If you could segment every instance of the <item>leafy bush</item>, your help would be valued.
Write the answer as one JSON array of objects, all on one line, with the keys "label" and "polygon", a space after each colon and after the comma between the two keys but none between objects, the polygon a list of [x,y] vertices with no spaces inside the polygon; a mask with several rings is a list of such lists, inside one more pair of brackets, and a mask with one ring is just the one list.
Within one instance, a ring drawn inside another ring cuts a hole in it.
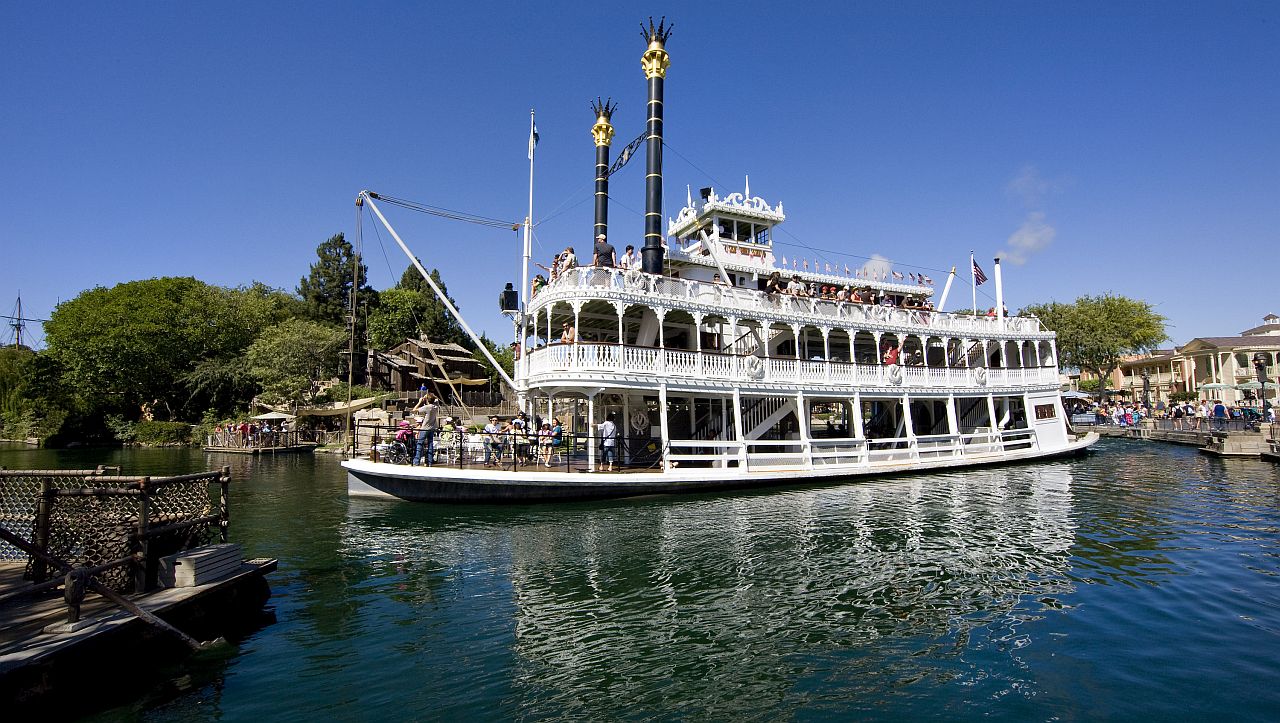
[{"label": "leafy bush", "polygon": [[115,439],[126,444],[136,441],[136,423],[126,420],[121,415],[107,415],[104,420],[105,424],[112,433]]},{"label": "leafy bush", "polygon": [[141,421],[133,425],[134,436],[137,442],[143,445],[150,446],[179,445],[188,444],[191,440],[191,425],[183,422]]},{"label": "leafy bush", "polygon": [[1198,396],[1196,392],[1177,392],[1170,394],[1170,402],[1183,402],[1196,400]]}]

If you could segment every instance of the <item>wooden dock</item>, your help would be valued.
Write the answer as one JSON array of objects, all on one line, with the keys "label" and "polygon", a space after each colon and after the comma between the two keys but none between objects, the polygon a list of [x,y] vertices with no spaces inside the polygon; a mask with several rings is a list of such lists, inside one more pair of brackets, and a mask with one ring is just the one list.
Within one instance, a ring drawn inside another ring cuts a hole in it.
[{"label": "wooden dock", "polygon": [[259,619],[270,592],[265,576],[277,568],[275,559],[243,560],[239,546],[228,541],[230,469],[168,477],[128,477],[97,470],[0,470],[0,700],[6,701],[5,713],[18,719],[69,718],[109,707],[125,691],[145,687],[149,676],[188,655],[222,647],[217,641]]}]

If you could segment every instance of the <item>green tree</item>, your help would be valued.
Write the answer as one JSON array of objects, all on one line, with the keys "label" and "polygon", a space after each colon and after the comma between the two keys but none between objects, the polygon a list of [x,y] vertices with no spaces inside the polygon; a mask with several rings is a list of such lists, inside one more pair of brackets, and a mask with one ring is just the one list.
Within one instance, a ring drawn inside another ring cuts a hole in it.
[{"label": "green tree", "polygon": [[45,327],[48,352],[63,366],[63,382],[84,402],[121,411],[155,399],[167,399],[178,385],[176,380],[197,359],[218,353],[223,345],[234,346],[242,341],[245,333],[227,314],[226,300],[215,289],[190,277],[150,279],[119,284],[109,289],[97,286],[56,307]]},{"label": "green tree", "polygon": [[259,284],[237,289],[218,288],[188,277],[135,281],[91,289],[58,306],[45,326],[49,356],[59,369],[59,383],[72,392],[78,411],[91,418],[114,412],[129,420],[137,419],[141,404],[160,400],[159,407],[192,421],[210,406],[228,407],[247,400],[252,391],[235,372],[235,361],[263,329],[297,312],[298,301],[283,292]]},{"label": "green tree", "polygon": [[[408,265],[397,286],[379,294],[379,306],[368,313],[368,340],[373,348],[384,350],[394,347],[406,338],[424,334],[435,343],[457,343],[471,350],[475,346],[459,324],[413,265]],[[432,269],[429,274],[457,309],[459,305],[449,294],[438,269]]]},{"label": "green tree", "polygon": [[426,313],[428,305],[426,297],[419,291],[400,288],[394,288],[381,292],[379,307],[370,312],[368,320],[368,337],[370,346],[375,349],[387,350],[403,342],[406,338],[416,337],[420,330],[420,323]]},{"label": "green tree", "polygon": [[[318,260],[310,266],[309,274],[300,280],[297,291],[304,305],[306,316],[314,321],[347,327],[351,299],[351,291],[355,283],[357,270],[359,279],[359,297],[370,307],[376,306],[376,292],[367,285],[367,268],[362,261],[358,265],[352,245],[346,241],[343,233],[338,233],[319,245],[316,250]],[[363,335],[358,332],[357,339]]]},{"label": "green tree", "polygon": [[315,382],[335,376],[340,366],[340,352],[347,348],[348,333],[339,328],[302,319],[291,319],[264,330],[248,349],[245,355],[249,370],[267,395],[281,401],[306,403],[312,400]]},{"label": "green tree", "polygon": [[[481,335],[480,340],[488,349],[493,356],[502,366],[508,375],[514,378],[514,371],[515,359],[513,345],[508,344],[502,345],[490,339],[485,335]],[[495,389],[501,388],[505,383],[502,378],[480,351],[475,350],[472,357],[481,362],[487,371],[490,380],[494,385]]]},{"label": "green tree", "polygon": [[[410,280],[408,288],[415,288],[423,296],[423,306],[420,313],[419,330],[435,343],[457,343],[469,349],[474,349],[474,344],[447,308],[413,266],[410,266],[402,277],[402,285],[410,278],[416,279],[416,285]],[[448,289],[438,270],[433,268],[429,273],[432,279],[456,309],[461,310],[456,300],[448,294]]]},{"label": "green tree", "polygon": [[1168,339],[1165,319],[1146,302],[1110,294],[1098,296],[1081,296],[1072,304],[1051,302],[1029,306],[1024,311],[1040,318],[1045,327],[1056,332],[1059,358],[1062,365],[1092,372],[1101,382],[1098,391],[1100,398],[1105,392],[1106,381],[1122,362],[1125,356],[1149,351]]}]

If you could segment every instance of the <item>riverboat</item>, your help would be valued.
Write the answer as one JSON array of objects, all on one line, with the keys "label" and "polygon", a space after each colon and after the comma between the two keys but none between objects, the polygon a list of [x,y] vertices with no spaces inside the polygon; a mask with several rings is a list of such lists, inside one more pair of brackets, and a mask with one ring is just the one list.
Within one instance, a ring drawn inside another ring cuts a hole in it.
[{"label": "riverboat", "polygon": [[[480,465],[479,441],[459,433],[447,463],[428,467],[389,463],[360,448],[346,462],[349,495],[440,502],[517,502],[609,498],[829,481],[1037,460],[1082,453],[1099,438],[1092,433],[1079,437],[1070,433],[1060,395],[1055,336],[1032,317],[1007,317],[999,294],[993,316],[942,312],[954,271],[935,310],[933,281],[920,274],[859,273],[786,262],[773,252],[774,231],[785,219],[783,208],[745,190],[722,195],[713,187],[687,193],[686,205],[662,229],[662,104],[670,27],[649,23],[642,63],[648,84],[647,130],[610,166],[613,104],[595,102],[595,235],[608,234],[608,176],[646,143],[646,201],[644,247],[636,267],[582,265],[561,270],[534,292],[528,280],[529,230],[526,220],[524,299],[509,290],[502,299],[516,326],[520,354],[509,382],[529,416],[549,418],[572,399],[571,428],[551,460],[519,467],[514,445],[494,445],[499,466]],[[599,425],[614,420],[619,471],[604,473]],[[369,205],[434,289],[435,284],[380,212],[377,193],[364,192],[357,203]]]}]

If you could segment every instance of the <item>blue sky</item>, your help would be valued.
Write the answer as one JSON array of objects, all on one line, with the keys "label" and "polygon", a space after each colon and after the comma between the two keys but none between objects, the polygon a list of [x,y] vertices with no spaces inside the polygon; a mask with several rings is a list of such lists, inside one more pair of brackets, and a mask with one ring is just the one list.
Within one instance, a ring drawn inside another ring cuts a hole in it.
[{"label": "blue sky", "polygon": [[[22,4],[3,0],[5,29],[0,47],[0,194],[7,208],[0,222],[0,303],[7,312],[20,290],[29,315],[42,317],[86,288],[153,276],[188,275],[228,287],[259,281],[291,291],[307,271],[317,244],[340,230],[355,238],[354,197],[362,189],[514,221],[526,215],[528,111],[536,108],[540,135],[535,189],[536,257],[590,242],[593,162],[588,101],[600,94],[618,101],[616,150],[644,129],[641,19],[665,14],[675,25],[666,90],[666,216],[677,214],[687,186],[739,191],[749,173],[752,193],[787,208],[777,252],[858,266],[875,253],[940,280],[953,263],[962,271],[948,307],[967,304],[967,254],[973,248],[989,276],[991,257],[1004,251],[1008,306],[1112,291],[1150,301],[1170,319],[1173,340],[1233,334],[1279,309],[1280,205],[1280,4],[1272,2],[753,3],[115,3]],[[505,340],[511,329],[496,310],[497,291],[520,275],[518,235],[389,209],[390,218],[428,266],[438,267],[472,326]],[[642,233],[643,159],[613,179],[610,231],[614,244],[639,243]],[[390,287],[407,264],[383,234],[382,245],[365,223],[365,253],[375,287]]]}]

